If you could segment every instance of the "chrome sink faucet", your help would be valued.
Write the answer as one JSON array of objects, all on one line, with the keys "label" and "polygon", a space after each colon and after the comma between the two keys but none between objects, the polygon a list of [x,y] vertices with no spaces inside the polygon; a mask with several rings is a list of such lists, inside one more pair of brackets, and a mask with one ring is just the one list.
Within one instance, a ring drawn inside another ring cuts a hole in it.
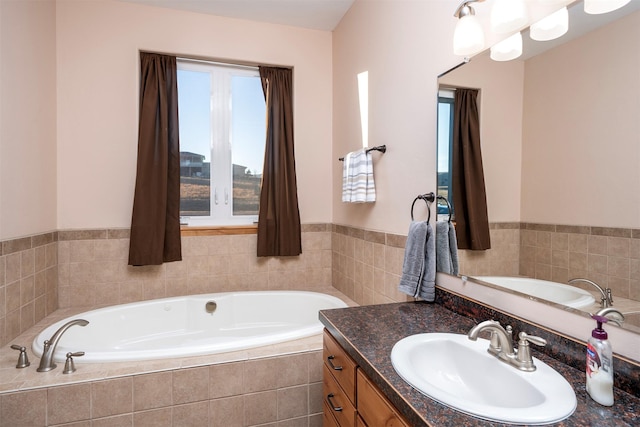
[{"label": "chrome sink faucet", "polygon": [[44,346],[43,353],[41,357],[39,367],[37,368],[37,372],[47,372],[57,367],[56,363],[54,361],[54,353],[60,339],[65,332],[74,325],[85,326],[90,323],[83,319],[75,319],[68,322],[59,328],[50,339],[44,341]]},{"label": "chrome sink faucet", "polygon": [[584,283],[589,284],[595,287],[601,294],[601,307],[604,308],[609,307],[613,305],[613,301],[612,292],[608,287],[604,289],[599,285],[593,281],[583,278],[575,278],[568,281],[567,283],[571,285],[572,284],[581,282]]},{"label": "chrome sink faucet", "polygon": [[490,345],[487,351],[501,361],[511,365],[522,371],[532,372],[536,370],[530,350],[529,342],[542,346],[546,345],[546,341],[542,338],[528,335],[524,332],[520,332],[519,336],[518,349],[514,349],[511,329],[508,325],[506,329],[502,327],[498,321],[491,320],[487,320],[475,326],[469,331],[468,336],[470,340],[476,341],[480,332],[486,330],[491,331]]}]

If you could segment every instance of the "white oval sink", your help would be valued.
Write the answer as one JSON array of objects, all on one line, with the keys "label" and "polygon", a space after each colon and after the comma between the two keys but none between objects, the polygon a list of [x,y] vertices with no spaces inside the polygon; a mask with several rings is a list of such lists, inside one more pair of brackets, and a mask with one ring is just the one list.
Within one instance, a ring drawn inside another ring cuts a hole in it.
[{"label": "white oval sink", "polygon": [[574,412],[577,403],[574,389],[557,371],[538,359],[533,358],[537,369],[533,372],[523,372],[499,360],[487,352],[489,341],[485,339],[470,341],[466,335],[441,333],[426,333],[409,336],[397,342],[391,351],[391,360],[396,373],[414,388],[431,398],[467,414],[492,421],[527,424],[545,424],[559,421],[570,416]]},{"label": "white oval sink", "polygon": [[595,299],[592,294],[585,290],[577,287],[561,283],[544,280],[521,277],[495,276],[476,276],[477,279],[532,296],[574,308],[578,308],[590,306],[595,303]]}]

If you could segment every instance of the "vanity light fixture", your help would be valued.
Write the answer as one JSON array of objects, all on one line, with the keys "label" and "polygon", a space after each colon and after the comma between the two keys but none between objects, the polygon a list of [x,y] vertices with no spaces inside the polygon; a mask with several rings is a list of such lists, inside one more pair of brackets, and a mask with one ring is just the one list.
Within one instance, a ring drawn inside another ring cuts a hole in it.
[{"label": "vanity light fixture", "polygon": [[630,2],[630,0],[584,0],[584,11],[589,14],[602,14],[610,12],[620,8],[624,6]]},{"label": "vanity light fixture", "polygon": [[523,44],[521,32],[518,32],[496,44],[490,48],[490,56],[492,60],[499,61],[509,61],[518,58],[522,54]]},{"label": "vanity light fixture", "polygon": [[555,39],[562,36],[568,31],[569,23],[568,7],[564,7],[530,26],[530,38],[537,41],[547,41]]},{"label": "vanity light fixture", "polygon": [[454,16],[459,18],[455,28],[453,40],[453,46],[454,54],[464,56],[472,55],[484,49],[485,41],[484,32],[480,23],[475,16],[475,12],[469,3],[485,1],[483,0],[468,0],[461,3],[455,11]]},{"label": "vanity light fixture", "polygon": [[524,0],[496,0],[493,5],[491,12],[491,28],[493,32],[500,34],[509,33],[514,31],[518,31],[528,23],[527,9]]}]

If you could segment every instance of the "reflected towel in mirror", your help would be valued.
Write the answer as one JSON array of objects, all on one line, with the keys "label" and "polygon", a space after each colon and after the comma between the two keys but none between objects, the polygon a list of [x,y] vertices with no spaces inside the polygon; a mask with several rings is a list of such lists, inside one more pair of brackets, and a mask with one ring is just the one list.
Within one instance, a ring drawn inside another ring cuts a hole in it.
[{"label": "reflected towel in mirror", "polygon": [[435,299],[436,248],[433,230],[430,224],[426,221],[412,221],[409,228],[405,250],[403,265],[403,271],[398,289],[402,292],[414,297],[418,297],[431,302]]},{"label": "reflected towel in mirror", "polygon": [[458,275],[458,251],[454,225],[449,221],[436,221],[436,271],[454,275]]}]

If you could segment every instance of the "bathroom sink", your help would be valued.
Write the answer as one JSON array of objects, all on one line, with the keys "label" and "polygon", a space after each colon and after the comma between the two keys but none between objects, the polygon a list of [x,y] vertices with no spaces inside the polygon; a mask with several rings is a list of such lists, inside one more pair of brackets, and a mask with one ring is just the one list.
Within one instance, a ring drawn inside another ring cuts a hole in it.
[{"label": "bathroom sink", "polygon": [[533,358],[537,369],[533,372],[523,372],[499,360],[487,352],[489,341],[485,339],[469,340],[466,335],[441,333],[427,333],[409,336],[397,342],[391,351],[391,360],[394,368],[401,378],[423,394],[450,407],[473,416],[493,421],[526,424],[545,424],[559,421],[571,415],[575,410],[577,401],[573,388],[557,371],[538,359]]}]

